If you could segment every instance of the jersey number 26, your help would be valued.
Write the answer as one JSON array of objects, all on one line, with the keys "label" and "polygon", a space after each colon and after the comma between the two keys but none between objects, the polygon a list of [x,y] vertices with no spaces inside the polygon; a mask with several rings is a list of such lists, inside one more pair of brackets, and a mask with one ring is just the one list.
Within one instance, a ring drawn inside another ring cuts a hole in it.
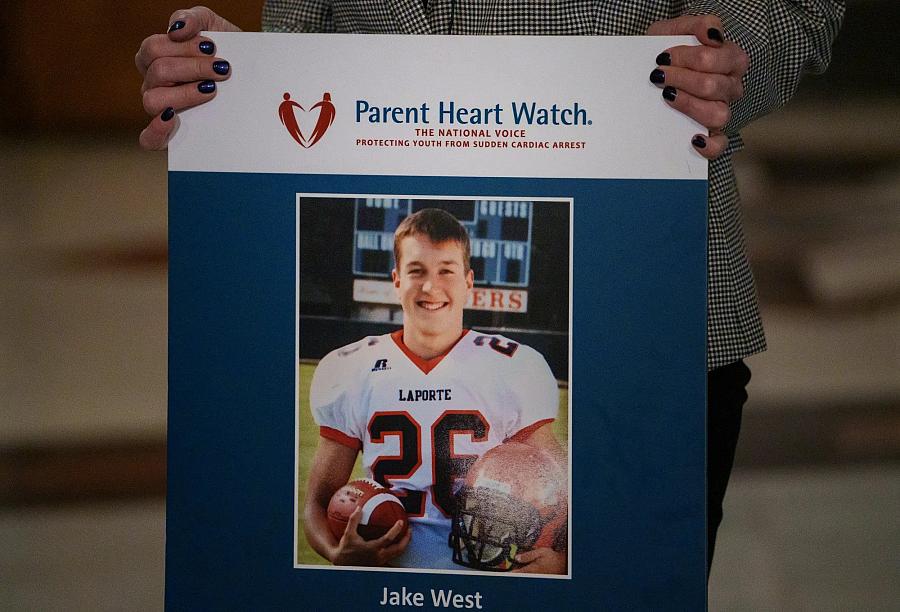
[{"label": "jersey number 26", "polygon": [[[455,454],[453,446],[455,435],[469,435],[474,443],[488,440],[489,424],[480,412],[464,410],[447,410],[437,419],[431,428],[433,503],[448,518],[454,510],[453,484],[457,479],[465,477],[470,467],[477,459],[476,455]],[[383,443],[388,435],[399,436],[400,456],[380,456],[372,465],[374,479],[385,487],[390,487],[391,480],[409,478],[422,466],[422,427],[408,412],[402,411],[376,412],[369,422],[368,432],[373,443]],[[425,515],[426,491],[397,491],[410,517],[420,517]]]}]

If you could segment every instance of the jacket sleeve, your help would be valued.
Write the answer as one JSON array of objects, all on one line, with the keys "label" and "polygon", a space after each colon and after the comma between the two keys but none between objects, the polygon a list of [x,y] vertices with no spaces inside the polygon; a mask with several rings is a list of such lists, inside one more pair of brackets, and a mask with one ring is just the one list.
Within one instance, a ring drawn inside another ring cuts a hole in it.
[{"label": "jacket sleeve", "polygon": [[264,5],[262,17],[262,30],[268,32],[293,32],[326,33],[335,31],[331,0],[267,0]]},{"label": "jacket sleeve", "polygon": [[722,20],[726,37],[740,46],[750,57],[750,67],[744,78],[744,97],[732,104],[732,118],[725,130],[729,135],[734,135],[751,121],[780,108],[794,95],[801,76],[804,72],[823,73],[831,59],[831,47],[840,27],[845,10],[845,3],[840,0],[775,0],[759,1],[737,0],[694,0],[689,2],[687,14],[698,15],[713,14]]}]

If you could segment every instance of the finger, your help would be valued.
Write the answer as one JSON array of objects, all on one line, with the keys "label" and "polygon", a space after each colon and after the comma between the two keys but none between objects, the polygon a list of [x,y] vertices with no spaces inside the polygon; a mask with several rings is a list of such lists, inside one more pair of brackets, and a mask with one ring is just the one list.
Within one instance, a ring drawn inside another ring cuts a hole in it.
[{"label": "finger", "polygon": [[668,66],[651,71],[650,81],[661,87],[670,85],[680,91],[685,91],[699,98],[707,100],[717,100],[725,102],[729,102],[739,99],[743,94],[743,87],[740,79],[728,75],[699,72],[690,69],[674,66]]},{"label": "finger", "polygon": [[183,42],[173,42],[166,35],[158,34],[144,39],[135,57],[135,65],[143,77],[152,63],[157,60],[166,57],[208,57],[215,54],[215,45],[209,38],[199,37]]},{"label": "finger", "polygon": [[718,133],[708,135],[698,134],[692,138],[691,143],[695,150],[702,156],[710,160],[716,159],[723,154],[727,147],[728,143],[728,137],[724,134]]},{"label": "finger", "polygon": [[380,545],[385,546],[391,543],[396,539],[403,529],[405,524],[402,520],[395,521],[395,523],[386,534],[377,540]]},{"label": "finger", "polygon": [[383,548],[382,551],[385,561],[394,558],[406,550],[411,540],[412,529],[407,529],[399,540]]},{"label": "finger", "polygon": [[749,66],[749,59],[742,49],[733,43],[729,42],[719,48],[700,45],[689,46],[678,46],[668,49],[657,57],[657,63],[667,63],[667,65],[677,66],[691,69],[701,72],[733,75],[739,78],[745,74]]},{"label": "finger", "polygon": [[166,148],[169,141],[179,123],[178,117],[171,107],[164,110],[161,114],[154,117],[148,125],[141,133],[139,137],[139,143],[141,147],[146,150],[162,150]]},{"label": "finger", "polygon": [[145,91],[143,95],[143,105],[146,112],[152,116],[162,112],[166,107],[172,107],[177,111],[192,107],[209,101],[216,96],[216,85],[214,81],[206,80],[198,83],[191,83],[170,87],[159,87]]},{"label": "finger", "polygon": [[241,31],[235,25],[222,18],[207,7],[199,6],[189,9],[184,9],[176,11],[171,15],[167,32],[168,37],[174,41],[185,41],[195,36],[201,31]]},{"label": "finger", "polygon": [[209,30],[215,15],[211,10],[205,7],[195,7],[191,9],[181,9],[174,12],[170,17],[167,32],[170,39],[174,41],[184,41],[196,35],[203,30]]},{"label": "finger", "polygon": [[522,564],[528,564],[533,562],[538,559],[541,555],[540,549],[534,549],[536,550],[527,551],[517,554],[515,558],[516,562]]},{"label": "finger", "polygon": [[713,131],[723,131],[731,116],[731,112],[728,104],[718,101],[703,100],[685,91],[681,91],[667,85],[663,90],[662,95],[665,101],[672,107],[695,120],[702,125]]},{"label": "finger", "polygon": [[535,549],[535,550],[523,552],[516,555],[515,562],[521,566],[513,568],[512,572],[519,573],[528,573],[534,569],[528,567],[540,558],[541,554],[540,549]]},{"label": "finger", "polygon": [[663,35],[693,35],[704,45],[719,47],[724,43],[723,29],[721,21],[716,15],[700,15],[698,16],[684,16],[669,20],[655,22],[647,29],[647,34],[656,36]]},{"label": "finger", "polygon": [[210,58],[205,57],[162,57],[151,63],[146,73],[142,87],[142,93],[148,90],[159,87],[167,87],[197,81],[213,80],[220,81],[229,78],[231,70],[229,62],[218,58]]}]

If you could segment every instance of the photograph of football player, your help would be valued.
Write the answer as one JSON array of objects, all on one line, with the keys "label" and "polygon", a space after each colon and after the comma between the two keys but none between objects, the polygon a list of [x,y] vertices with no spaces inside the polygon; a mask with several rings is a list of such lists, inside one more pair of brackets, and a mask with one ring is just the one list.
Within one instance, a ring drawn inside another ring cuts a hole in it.
[{"label": "photograph of football player", "polygon": [[[503,336],[464,328],[463,309],[475,282],[470,264],[470,239],[465,227],[451,214],[438,208],[424,208],[402,219],[394,234],[394,267],[390,278],[403,312],[402,328],[382,336],[371,336],[329,352],[317,365],[310,385],[309,403],[320,436],[309,469],[301,521],[309,546],[333,565],[564,574],[568,572],[568,456],[551,429],[559,408],[559,388],[547,362],[537,350]],[[366,480],[349,482],[360,452]],[[406,514],[399,520],[395,508],[398,500]],[[379,516],[389,516],[391,523],[376,525]]]}]

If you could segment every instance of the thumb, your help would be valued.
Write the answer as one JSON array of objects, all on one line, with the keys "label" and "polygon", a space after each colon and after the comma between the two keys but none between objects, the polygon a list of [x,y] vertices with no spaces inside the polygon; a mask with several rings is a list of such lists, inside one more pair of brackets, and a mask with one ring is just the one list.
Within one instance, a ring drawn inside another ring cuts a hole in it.
[{"label": "thumb", "polygon": [[238,27],[218,15],[209,8],[202,6],[198,6],[193,8],[177,10],[171,16],[169,20],[168,35],[171,40],[176,42],[189,40],[202,31],[241,31]]},{"label": "thumb", "polygon": [[356,535],[362,516],[362,510],[358,506],[351,514],[346,525],[344,535],[352,537]]},{"label": "thumb", "polygon": [[160,114],[153,118],[145,129],[141,133],[139,139],[140,147],[146,150],[163,150],[167,148],[167,144],[177,128],[179,124],[179,120],[173,108],[169,107]]}]

